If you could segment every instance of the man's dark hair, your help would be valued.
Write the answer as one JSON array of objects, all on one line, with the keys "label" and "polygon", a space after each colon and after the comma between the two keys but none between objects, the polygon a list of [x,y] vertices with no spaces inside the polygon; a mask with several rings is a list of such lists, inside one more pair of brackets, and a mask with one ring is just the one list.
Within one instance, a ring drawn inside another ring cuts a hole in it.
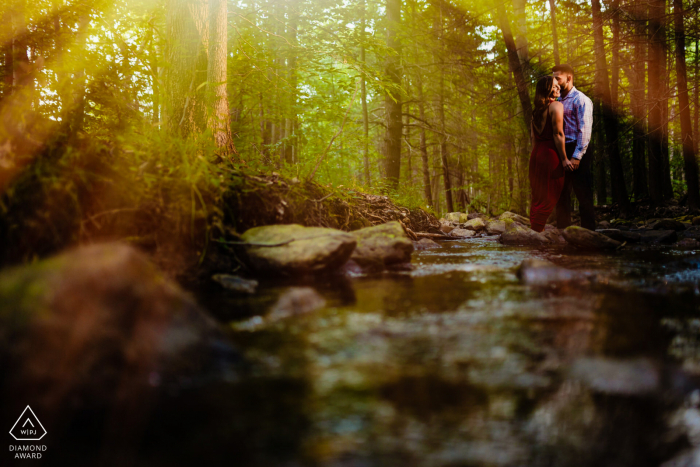
[{"label": "man's dark hair", "polygon": [[573,76],[574,75],[574,71],[572,67],[570,65],[566,64],[559,64],[561,65],[557,65],[552,68],[552,72],[560,72],[567,73]]}]

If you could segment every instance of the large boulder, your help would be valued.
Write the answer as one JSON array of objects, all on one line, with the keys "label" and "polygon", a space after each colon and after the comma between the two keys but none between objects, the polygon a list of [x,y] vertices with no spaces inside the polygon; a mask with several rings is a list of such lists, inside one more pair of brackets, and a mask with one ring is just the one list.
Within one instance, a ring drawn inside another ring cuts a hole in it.
[{"label": "large boulder", "polygon": [[449,235],[452,237],[461,238],[468,238],[473,237],[476,233],[474,232],[476,231],[459,228],[455,228],[457,229],[452,230]]},{"label": "large boulder", "polygon": [[501,220],[491,220],[486,225],[486,232],[490,235],[500,235],[504,233],[506,229],[505,221]]},{"label": "large boulder", "polygon": [[563,236],[568,243],[578,248],[583,249],[603,250],[608,249],[614,249],[620,246],[621,243],[606,236],[600,233],[576,226],[569,226],[561,232]]},{"label": "large boulder", "polygon": [[642,243],[665,244],[670,244],[675,243],[678,239],[678,234],[673,230],[641,230],[639,231]]},{"label": "large boulder", "polygon": [[425,250],[430,249],[441,248],[441,245],[433,240],[428,238],[423,238],[418,241],[414,242],[414,246],[415,250]]},{"label": "large boulder", "polygon": [[486,224],[483,219],[479,218],[474,218],[464,223],[463,228],[468,230],[472,230],[477,232],[481,232],[482,230],[486,229]]},{"label": "large boulder", "polygon": [[362,229],[352,232],[357,242],[356,250],[351,254],[351,259],[361,266],[376,269],[381,269],[394,264],[410,262],[412,252],[414,248],[412,242],[405,232],[401,224],[397,221],[392,221],[387,223]]},{"label": "large boulder", "polygon": [[501,236],[499,240],[503,245],[540,245],[549,243],[549,240],[542,234],[535,231],[516,222],[511,219],[505,219],[505,231]]},{"label": "large boulder", "polygon": [[449,222],[453,224],[459,224],[460,222],[460,218],[463,213],[457,212],[450,212],[452,213],[448,213],[445,215],[445,219]]},{"label": "large boulder", "polygon": [[127,434],[135,427],[126,423],[135,415],[152,409],[153,392],[162,387],[177,391],[181,381],[197,382],[217,378],[224,380],[237,373],[236,367],[242,360],[215,321],[198,306],[191,296],[165,277],[137,249],[121,244],[100,244],[79,248],[40,262],[3,271],[0,275],[0,390],[5,397],[0,405],[18,415],[29,401],[54,441],[60,436],[52,422],[60,420],[59,426],[66,427],[77,409],[99,418],[94,411],[107,410],[111,417],[110,433],[118,437]]},{"label": "large boulder", "polygon": [[541,233],[545,237],[546,237],[550,244],[555,245],[563,245],[567,243],[563,237],[560,230],[556,229],[547,229]]},{"label": "large boulder", "polygon": [[667,230],[682,231],[686,229],[686,225],[678,220],[672,219],[661,219],[651,224],[650,228],[654,230]]},{"label": "large boulder", "polygon": [[357,233],[366,229],[362,229],[349,233],[334,229],[319,227],[306,227],[296,224],[286,224],[255,227],[248,230],[240,237],[246,242],[245,249],[247,260],[252,269],[260,273],[287,275],[318,273],[339,268],[349,259],[355,249],[357,242]]},{"label": "large boulder", "polygon": [[455,227],[451,225],[447,224],[441,224],[440,227],[440,231],[444,233],[449,234],[453,229],[454,231]]},{"label": "large boulder", "polygon": [[510,219],[514,221],[519,223],[524,226],[529,226],[531,221],[527,218],[518,214],[508,211],[507,211],[498,216],[498,220],[503,220]]},{"label": "large boulder", "polygon": [[616,229],[602,229],[596,231],[616,241],[621,242],[637,243],[641,241],[641,234],[638,232],[628,231]]}]

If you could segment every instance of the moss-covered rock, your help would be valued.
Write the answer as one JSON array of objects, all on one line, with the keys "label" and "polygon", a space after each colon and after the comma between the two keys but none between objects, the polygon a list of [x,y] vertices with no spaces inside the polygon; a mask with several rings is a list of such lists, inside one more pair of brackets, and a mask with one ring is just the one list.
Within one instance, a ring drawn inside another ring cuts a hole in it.
[{"label": "moss-covered rock", "polygon": [[0,379],[0,388],[7,397],[0,405],[32,403],[32,408],[42,415],[48,432],[53,432],[50,424],[62,410],[72,410],[77,407],[99,408],[114,403],[111,410],[119,412],[121,403],[136,411],[143,397],[162,384],[176,384],[179,378],[206,378],[219,373],[224,363],[235,363],[240,358],[217,325],[190,296],[162,275],[140,252],[129,246],[111,243],[79,248],[40,262],[3,271],[0,275]]},{"label": "moss-covered rock", "polygon": [[477,234],[476,233],[475,231],[466,229],[459,228],[455,228],[457,229],[452,230],[449,235],[452,237],[461,238],[467,238],[472,237]]},{"label": "moss-covered rock", "polygon": [[562,231],[562,235],[568,243],[578,248],[583,249],[599,250],[614,249],[620,246],[621,243],[600,233],[577,226],[570,226]]},{"label": "moss-covered rock", "polygon": [[543,235],[508,218],[504,219],[505,231],[501,236],[499,240],[502,244],[509,245],[540,245],[549,243],[549,240]]},{"label": "moss-covered rock", "polygon": [[500,235],[504,233],[506,229],[505,221],[501,220],[493,220],[486,223],[486,232],[490,235]]},{"label": "moss-covered rock", "polygon": [[364,268],[382,269],[393,264],[410,262],[412,252],[414,248],[413,243],[407,235],[399,222],[394,221],[360,230],[351,233],[357,241],[357,245],[350,258]]},{"label": "moss-covered rock", "polygon": [[486,229],[486,224],[483,219],[479,218],[475,218],[470,220],[465,223],[464,222],[463,228],[468,230],[472,230],[478,232],[480,232]]},{"label": "moss-covered rock", "polygon": [[445,215],[445,219],[449,222],[453,224],[459,224],[460,222],[460,217],[461,217],[463,213],[457,212],[450,212],[452,213],[448,213]]},{"label": "moss-covered rock", "polygon": [[356,234],[366,229],[356,230],[351,234],[339,230],[321,227],[307,227],[297,224],[284,224],[255,227],[246,231],[242,236],[242,240],[248,243],[245,247],[247,262],[254,271],[261,273],[280,275],[313,274],[340,268],[350,257],[354,250],[357,243]]},{"label": "moss-covered rock", "polygon": [[531,221],[527,218],[518,214],[508,211],[507,211],[498,216],[498,220],[505,220],[510,219],[524,226],[529,226]]}]

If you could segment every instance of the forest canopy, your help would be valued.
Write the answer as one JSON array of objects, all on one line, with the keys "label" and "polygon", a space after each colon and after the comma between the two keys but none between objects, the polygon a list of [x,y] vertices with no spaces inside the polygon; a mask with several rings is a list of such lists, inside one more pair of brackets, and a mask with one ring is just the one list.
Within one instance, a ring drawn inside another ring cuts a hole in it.
[{"label": "forest canopy", "polygon": [[[657,204],[675,197],[693,207],[699,206],[697,165],[699,42],[698,6],[694,1],[444,0],[287,0],[247,2],[216,0],[78,0],[2,0],[1,76],[0,177],[6,207],[14,185],[32,168],[46,174],[56,167],[90,169],[78,161],[82,153],[101,154],[122,177],[121,183],[151,183],[144,174],[183,180],[195,187],[220,183],[227,172],[243,168],[392,196],[399,202],[440,213],[461,210],[527,212],[529,199],[527,168],[531,146],[529,124],[535,82],[556,64],[567,63],[575,69],[575,86],[594,100],[594,128],[591,146],[596,204],[616,203],[625,211],[632,203],[648,200]],[[133,197],[148,190],[140,186]]]}]

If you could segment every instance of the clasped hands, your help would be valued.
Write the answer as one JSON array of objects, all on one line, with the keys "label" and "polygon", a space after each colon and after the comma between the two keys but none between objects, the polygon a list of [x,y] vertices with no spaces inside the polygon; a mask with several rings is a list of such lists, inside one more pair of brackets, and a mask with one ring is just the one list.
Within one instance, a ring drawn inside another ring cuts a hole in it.
[{"label": "clasped hands", "polygon": [[580,160],[576,159],[570,159],[566,158],[562,163],[564,170],[571,171],[578,169],[580,162]]}]

